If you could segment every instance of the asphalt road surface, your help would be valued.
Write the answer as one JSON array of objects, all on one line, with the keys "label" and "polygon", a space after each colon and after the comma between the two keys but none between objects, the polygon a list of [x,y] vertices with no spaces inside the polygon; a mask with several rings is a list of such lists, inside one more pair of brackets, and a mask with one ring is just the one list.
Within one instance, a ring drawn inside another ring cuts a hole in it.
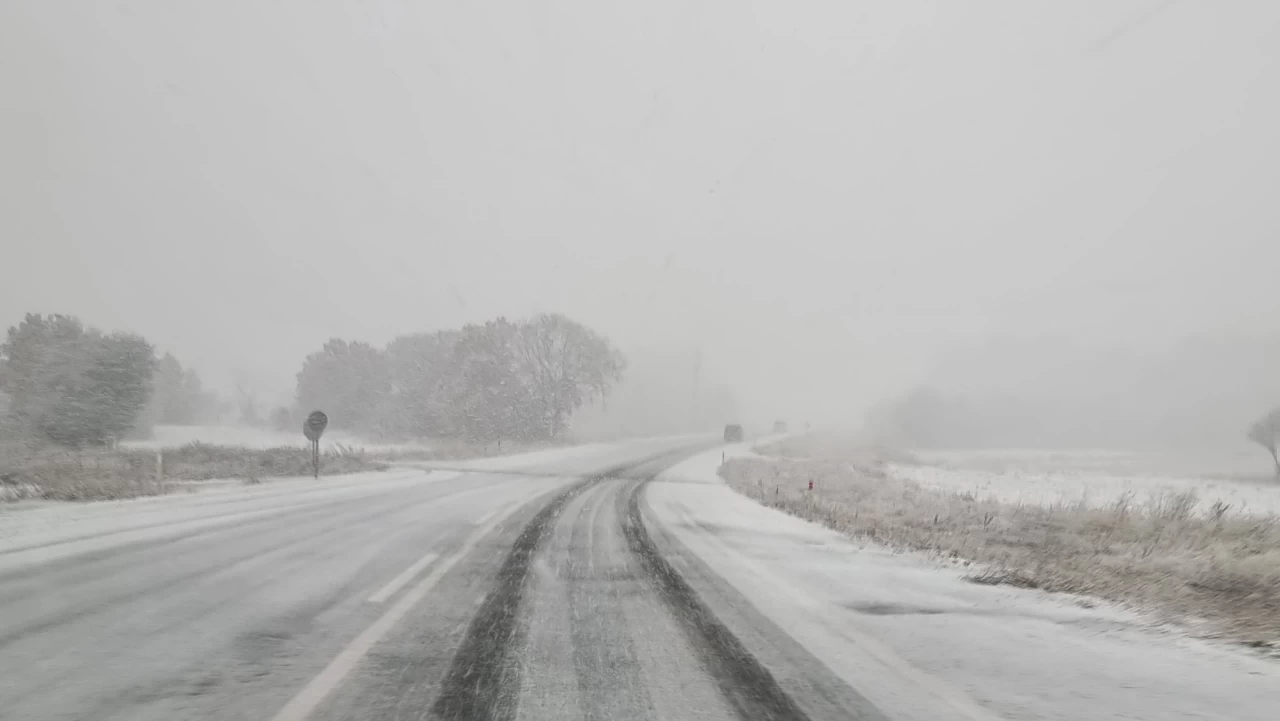
[{"label": "asphalt road surface", "polygon": [[988,721],[1191,721],[1199,719],[1275,720],[1280,674],[1274,663],[1168,633],[1138,615],[1074,598],[964,582],[960,571],[864,543],[761,505],[727,488],[716,475],[722,453],[746,453],[746,446],[694,453],[704,445],[686,437],[586,446],[439,468],[209,487],[199,492],[119,503],[0,506],[0,719],[327,721],[374,719],[612,719]]},{"label": "asphalt road surface", "polygon": [[0,719],[243,719],[282,721],[354,719],[877,719],[883,715],[763,619],[653,522],[644,498],[647,480],[693,451],[687,440],[576,457],[571,469],[497,473],[402,469],[357,482],[334,480],[310,486],[298,482],[129,505],[129,512],[25,531],[27,542],[0,547]]}]

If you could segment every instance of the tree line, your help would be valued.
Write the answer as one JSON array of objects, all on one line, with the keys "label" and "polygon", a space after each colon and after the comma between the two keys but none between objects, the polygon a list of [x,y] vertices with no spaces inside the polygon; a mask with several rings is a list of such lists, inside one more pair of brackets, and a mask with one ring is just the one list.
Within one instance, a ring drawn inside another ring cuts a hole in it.
[{"label": "tree line", "polygon": [[[555,438],[563,433],[573,412],[593,400],[605,397],[622,377],[626,359],[603,336],[560,314],[544,314],[518,323],[502,318],[458,329],[400,336],[381,349],[364,342],[333,339],[306,358],[297,376],[295,405],[277,410],[271,419],[284,430],[296,430],[303,415],[316,408],[326,410],[333,426],[366,435],[406,437],[449,437],[482,443]],[[154,424],[182,425],[215,422],[227,414],[229,404],[204,387],[198,374],[167,353],[157,357],[154,346],[137,333],[106,333],[65,314],[30,314],[10,329],[0,349],[0,421],[5,435],[71,447],[108,444],[130,435],[145,435]],[[255,408],[240,413],[242,422],[260,422]]]},{"label": "tree line", "polygon": [[333,426],[365,435],[393,437],[449,437],[483,444],[555,438],[565,432],[570,416],[586,403],[605,397],[621,379],[627,361],[606,338],[561,314],[542,314],[521,322],[501,318],[456,329],[399,336],[381,349],[364,342],[333,339],[306,358],[297,379],[295,408],[275,412],[277,424],[291,428],[310,410],[325,410]]},{"label": "tree line", "polygon": [[2,416],[10,436],[71,447],[108,444],[153,423],[192,423],[211,418],[217,411],[217,396],[204,390],[197,373],[184,367],[169,353],[157,359],[152,345],[134,333],[105,333],[68,315],[28,314],[20,324],[10,328],[0,350],[0,402],[5,405]]}]

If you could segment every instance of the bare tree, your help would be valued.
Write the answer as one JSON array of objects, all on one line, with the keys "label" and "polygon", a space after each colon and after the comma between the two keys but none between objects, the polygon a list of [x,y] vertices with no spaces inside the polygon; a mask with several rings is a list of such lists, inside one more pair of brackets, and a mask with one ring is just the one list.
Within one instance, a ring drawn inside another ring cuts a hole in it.
[{"label": "bare tree", "polygon": [[542,314],[521,325],[515,349],[534,402],[538,426],[546,437],[555,437],[563,431],[570,415],[585,403],[604,396],[622,376],[626,363],[624,357],[604,338],[585,326],[558,314]]},{"label": "bare tree", "polygon": [[1280,446],[1280,408],[1276,408],[1263,417],[1253,423],[1248,432],[1248,439],[1260,445],[1269,452],[1272,457],[1275,468],[1277,479],[1280,479],[1280,456],[1278,456],[1278,446]]}]

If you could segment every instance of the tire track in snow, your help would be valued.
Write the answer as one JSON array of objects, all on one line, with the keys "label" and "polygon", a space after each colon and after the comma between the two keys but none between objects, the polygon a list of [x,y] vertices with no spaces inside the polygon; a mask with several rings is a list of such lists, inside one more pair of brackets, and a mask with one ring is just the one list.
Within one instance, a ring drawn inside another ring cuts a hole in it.
[{"label": "tire track in snow", "polygon": [[782,688],[773,676],[699,598],[693,589],[659,551],[644,525],[639,504],[640,495],[649,478],[634,484],[627,493],[626,514],[621,518],[629,549],[636,557],[676,619],[690,637],[704,668],[716,683],[721,694],[731,709],[744,721],[809,721],[808,716]]},{"label": "tire track in snow", "polygon": [[511,657],[513,649],[517,647],[520,633],[519,620],[526,585],[533,559],[564,507],[600,477],[593,477],[572,486],[559,494],[533,517],[517,539],[498,572],[496,584],[482,603],[454,657],[432,710],[433,716],[443,719],[489,720],[514,718],[519,687],[518,671]]}]

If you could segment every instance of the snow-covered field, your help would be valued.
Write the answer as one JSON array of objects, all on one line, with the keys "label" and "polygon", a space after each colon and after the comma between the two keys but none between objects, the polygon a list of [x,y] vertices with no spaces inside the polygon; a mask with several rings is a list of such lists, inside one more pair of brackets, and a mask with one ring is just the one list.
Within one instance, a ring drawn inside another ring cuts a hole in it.
[{"label": "snow-covered field", "polygon": [[[287,432],[270,429],[220,425],[190,426],[159,425],[154,427],[151,438],[122,442],[122,447],[153,450],[182,447],[194,442],[220,446],[259,449],[283,447],[305,447],[309,444],[300,432]],[[323,435],[321,443],[322,450],[335,450],[341,447],[361,450],[375,454],[399,454],[432,453],[448,457],[483,457],[482,449],[449,439],[400,441],[371,440],[338,430],[329,430]],[[500,452],[496,446],[489,446],[489,462],[500,463],[492,457],[546,450],[553,456],[562,449],[580,446],[627,442],[640,439],[602,439],[590,444],[504,443]],[[706,434],[698,434],[690,437],[700,440]]]},{"label": "snow-covered field", "polygon": [[[301,447],[308,445],[299,428],[298,432],[283,432],[269,429],[238,426],[186,426],[160,425],[155,427],[151,439],[124,442],[120,445],[131,448],[159,449],[180,447],[195,442],[216,445],[249,448]],[[340,445],[361,448],[370,452],[378,452],[432,450],[433,445],[423,442],[392,443],[368,441],[339,431],[327,431],[322,438],[322,448],[329,449]]]},{"label": "snow-covered field", "polygon": [[1210,453],[1151,453],[1099,451],[986,450],[982,451],[914,451],[921,464],[890,463],[885,467],[892,475],[931,488],[1016,504],[1108,506],[1127,496],[1137,505],[1171,494],[1195,493],[1202,511],[1217,503],[1230,504],[1230,512],[1257,515],[1280,514],[1280,482],[1269,481],[1265,471],[1269,461],[1256,449],[1242,448]]}]

